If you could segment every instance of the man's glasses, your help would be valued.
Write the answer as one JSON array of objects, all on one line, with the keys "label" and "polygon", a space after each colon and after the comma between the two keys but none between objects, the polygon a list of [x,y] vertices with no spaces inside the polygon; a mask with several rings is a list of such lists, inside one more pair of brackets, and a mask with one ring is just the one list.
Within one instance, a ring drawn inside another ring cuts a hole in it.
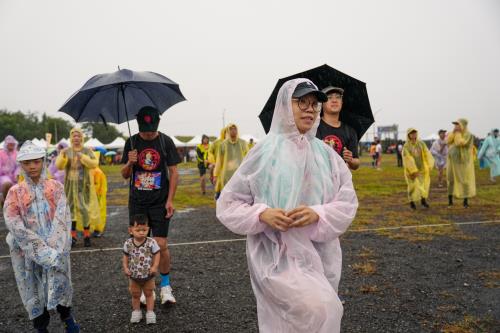
[{"label": "man's glasses", "polygon": [[311,106],[312,108],[314,113],[318,113],[322,111],[321,110],[322,104],[316,100],[304,98],[305,97],[300,97],[302,98],[292,98],[292,100],[297,102],[300,110],[303,111],[307,111]]}]

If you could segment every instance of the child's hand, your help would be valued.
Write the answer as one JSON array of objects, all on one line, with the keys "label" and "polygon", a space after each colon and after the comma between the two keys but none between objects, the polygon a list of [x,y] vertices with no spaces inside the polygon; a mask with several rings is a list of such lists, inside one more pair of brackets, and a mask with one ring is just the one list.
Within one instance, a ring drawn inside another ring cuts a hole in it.
[{"label": "child's hand", "polygon": [[128,277],[132,276],[131,275],[131,273],[129,269],[128,268],[124,268],[124,274]]},{"label": "child's hand", "polygon": [[155,276],[157,275],[158,271],[158,267],[151,267],[150,270],[150,275]]}]

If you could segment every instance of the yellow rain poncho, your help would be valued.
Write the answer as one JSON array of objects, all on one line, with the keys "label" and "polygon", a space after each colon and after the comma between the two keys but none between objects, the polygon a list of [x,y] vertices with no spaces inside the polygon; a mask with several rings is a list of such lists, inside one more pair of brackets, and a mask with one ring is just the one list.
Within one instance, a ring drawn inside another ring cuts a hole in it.
[{"label": "yellow rain poncho", "polygon": [[[427,199],[429,195],[430,181],[430,172],[434,165],[434,159],[424,142],[423,142],[418,139],[418,131],[412,127],[407,130],[407,141],[403,147],[402,154],[403,159],[404,173],[408,188],[408,197],[411,202],[416,202],[422,199]],[[413,132],[417,132],[417,138],[415,142],[412,142],[408,136]],[[417,174],[416,178],[411,176]]]},{"label": "yellow rain poncho", "polygon": [[[64,187],[71,213],[72,220],[76,222],[78,231],[89,226],[92,231],[98,223],[100,214],[93,175],[90,171],[98,166],[98,161],[95,157],[94,153],[89,148],[83,147],[83,133],[81,129],[77,128],[73,128],[70,132],[71,146],[67,149],[66,154],[59,154],[56,161],[56,167],[60,170],[65,170],[65,176]],[[80,147],[75,148],[73,142],[73,132],[81,133],[82,141]]]},{"label": "yellow rain poncho", "polygon": [[448,195],[452,195],[460,199],[472,197],[476,195],[475,173],[474,166],[474,154],[473,135],[468,131],[467,127],[468,121],[465,119],[458,119],[458,123],[462,131],[449,133],[448,138],[448,144],[449,148],[447,160],[447,173]]},{"label": "yellow rain poncho", "polygon": [[[107,178],[104,172],[98,167],[91,170],[92,175],[94,180],[95,189],[99,206],[100,216],[99,220],[95,223],[94,230],[100,233],[103,233],[105,229],[106,223],[107,211],[106,213],[107,206],[106,202],[107,190]],[[99,162],[100,153],[98,152],[94,152],[95,157]]]},{"label": "yellow rain poncho", "polygon": [[220,146],[224,140],[225,140],[226,136],[227,127],[225,127],[221,130],[219,138],[212,143],[209,148],[209,153],[208,158],[209,164],[214,164],[216,163],[216,159]]},{"label": "yellow rain poncho", "polygon": [[248,147],[246,141],[237,137],[233,142],[229,135],[229,129],[233,126],[237,128],[235,124],[229,124],[226,133],[227,138],[220,145],[216,159],[216,164],[214,174],[217,178],[217,182],[215,186],[215,192],[221,192],[225,185],[240,165],[248,151]]}]

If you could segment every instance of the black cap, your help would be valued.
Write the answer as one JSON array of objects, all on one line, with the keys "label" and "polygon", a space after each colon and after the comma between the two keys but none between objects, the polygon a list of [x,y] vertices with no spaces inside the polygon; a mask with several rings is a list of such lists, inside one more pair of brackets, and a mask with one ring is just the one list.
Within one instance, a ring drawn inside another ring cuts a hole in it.
[{"label": "black cap", "polygon": [[297,98],[298,98],[302,97],[308,94],[312,94],[316,96],[319,102],[326,102],[328,99],[326,95],[327,94],[325,94],[319,90],[317,88],[314,84],[309,81],[299,83],[296,87],[295,90],[292,95],[292,97]]},{"label": "black cap", "polygon": [[323,89],[322,88],[322,92],[326,94],[333,93],[337,93],[341,95],[345,94],[344,93],[344,89],[339,87],[338,87],[329,86]]},{"label": "black cap", "polygon": [[137,116],[137,120],[140,132],[156,132],[158,128],[160,117],[159,111],[155,108],[150,106],[145,106],[139,110]]}]

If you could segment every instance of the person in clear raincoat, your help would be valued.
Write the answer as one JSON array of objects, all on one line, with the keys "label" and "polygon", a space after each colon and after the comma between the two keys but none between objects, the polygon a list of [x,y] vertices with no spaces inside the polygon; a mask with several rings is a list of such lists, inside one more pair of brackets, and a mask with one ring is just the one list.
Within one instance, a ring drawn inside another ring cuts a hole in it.
[{"label": "person in clear raincoat", "polygon": [[62,184],[56,180],[48,179],[45,164],[45,150],[35,145],[30,141],[25,141],[18,154],[17,159],[21,164],[23,180],[11,188],[8,193],[3,210],[5,223],[9,232],[7,237],[15,278],[22,301],[35,328],[39,332],[46,332],[50,319],[49,310],[57,310],[66,328],[66,332],[79,332],[79,327],[75,322],[71,314],[72,297],[73,291],[71,282],[70,263],[71,235],[70,236],[71,218]]},{"label": "person in clear raincoat", "polygon": [[473,136],[467,129],[468,121],[463,118],[453,122],[454,128],[453,132],[448,134],[448,143],[447,172],[447,179],[449,206],[453,206],[453,197],[463,199],[463,204],[464,208],[469,207],[468,199],[476,195],[476,188],[474,162],[475,155],[474,152]]},{"label": "person in clear raincoat", "polygon": [[216,159],[216,164],[214,172],[214,176],[216,180],[215,190],[216,194],[216,201],[225,185],[230,179],[242,162],[248,151],[248,146],[245,140],[239,138],[239,134],[238,127],[234,124],[227,125],[226,138],[220,145]]},{"label": "person in clear raincoat", "polygon": [[478,153],[478,159],[484,163],[484,167],[490,168],[490,178],[491,182],[496,182],[495,177],[500,176],[500,144],[499,129],[493,129],[490,134],[484,141]]},{"label": "person in clear raincoat", "polygon": [[341,270],[341,254],[339,236],[346,231],[355,216],[358,204],[350,172],[343,159],[333,150],[315,136],[319,122],[320,102],[326,101],[326,96],[308,79],[296,79],[285,82],[279,90],[270,131],[266,137],[253,148],[223,190],[217,204],[216,212],[219,220],[229,229],[238,234],[247,235],[246,252],[252,286],[256,297],[259,327],[260,332],[319,332],[330,333],[339,332],[343,309],[337,293]]},{"label": "person in clear raincoat", "polygon": [[429,208],[427,201],[429,195],[430,181],[430,173],[434,164],[434,159],[424,142],[418,139],[418,131],[413,128],[407,129],[407,140],[403,147],[402,154],[405,178],[407,183],[408,195],[410,202],[410,207],[415,210],[416,208],[416,202],[420,201],[425,208]]},{"label": "person in clear raincoat", "polygon": [[72,217],[72,241],[74,245],[77,240],[77,229],[83,228],[84,240],[84,247],[91,247],[90,234],[91,227],[93,229],[99,218],[100,213],[93,175],[90,171],[98,166],[98,161],[91,149],[84,147],[84,132],[79,128],[73,128],[70,132],[70,137],[71,147],[62,150],[58,156],[56,161],[56,165],[59,170],[65,170],[65,179],[64,186]]},{"label": "person in clear raincoat", "polygon": [[20,170],[18,165],[16,162],[18,141],[11,135],[5,137],[3,149],[0,149],[0,186],[2,197],[0,200],[0,204],[4,201],[9,190],[17,181],[17,177]]},{"label": "person in clear raincoat", "polygon": [[439,130],[438,134],[439,138],[433,142],[430,151],[434,158],[435,162],[435,166],[438,171],[438,186],[443,188],[444,171],[446,167],[447,156],[448,152],[448,147],[446,137],[446,130]]}]

